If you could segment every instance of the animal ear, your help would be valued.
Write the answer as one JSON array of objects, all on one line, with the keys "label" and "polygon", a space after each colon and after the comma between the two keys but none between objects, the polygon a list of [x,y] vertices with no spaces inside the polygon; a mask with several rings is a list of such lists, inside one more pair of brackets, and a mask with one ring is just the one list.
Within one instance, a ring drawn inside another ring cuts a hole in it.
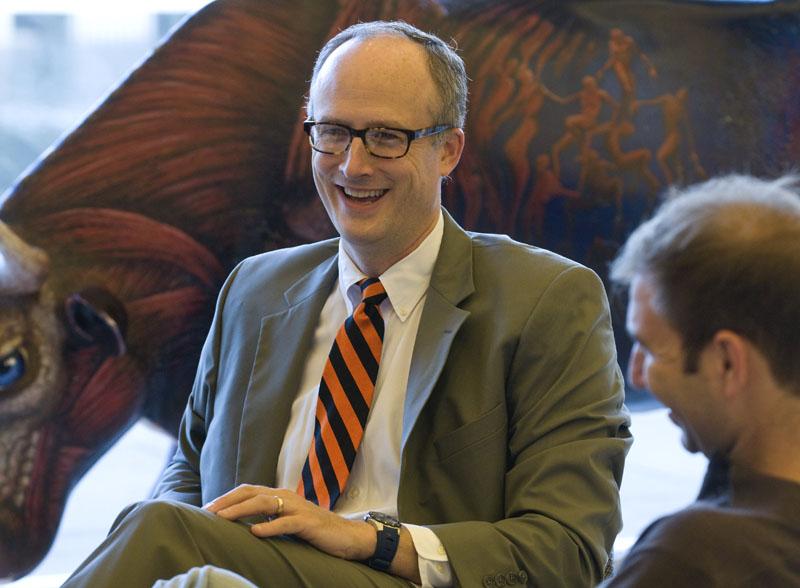
[{"label": "animal ear", "polygon": [[91,287],[72,294],[65,300],[65,312],[70,329],[83,343],[97,345],[111,356],[122,356],[127,351],[126,338],[128,317],[123,304],[112,294],[108,290],[98,287]]}]

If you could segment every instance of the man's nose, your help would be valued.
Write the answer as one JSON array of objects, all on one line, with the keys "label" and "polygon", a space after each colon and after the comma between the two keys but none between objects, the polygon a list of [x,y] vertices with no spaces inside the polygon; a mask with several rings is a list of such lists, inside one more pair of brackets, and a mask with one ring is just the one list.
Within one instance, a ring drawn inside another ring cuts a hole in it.
[{"label": "man's nose", "polygon": [[633,347],[630,354],[628,368],[628,376],[629,384],[633,386],[635,389],[642,390],[648,389],[643,369],[643,353],[638,343],[634,343]]},{"label": "man's nose", "polygon": [[343,174],[348,177],[356,177],[370,174],[372,170],[373,158],[368,152],[362,139],[358,137],[354,137],[349,148],[345,153],[340,167]]}]

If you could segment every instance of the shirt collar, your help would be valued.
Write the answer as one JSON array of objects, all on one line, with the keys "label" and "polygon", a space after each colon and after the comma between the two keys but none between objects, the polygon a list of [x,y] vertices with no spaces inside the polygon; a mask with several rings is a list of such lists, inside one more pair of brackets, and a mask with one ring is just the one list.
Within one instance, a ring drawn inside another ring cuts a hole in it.
[{"label": "shirt collar", "polygon": [[[405,321],[420,301],[427,290],[442,241],[444,229],[443,215],[440,209],[436,224],[433,229],[419,245],[416,249],[390,267],[379,277],[386,291],[392,307],[401,321]],[[358,281],[368,276],[362,273],[346,253],[340,239],[338,260],[339,282],[339,290],[347,305],[348,314],[352,313],[355,306],[361,300],[360,292],[357,286]]]}]

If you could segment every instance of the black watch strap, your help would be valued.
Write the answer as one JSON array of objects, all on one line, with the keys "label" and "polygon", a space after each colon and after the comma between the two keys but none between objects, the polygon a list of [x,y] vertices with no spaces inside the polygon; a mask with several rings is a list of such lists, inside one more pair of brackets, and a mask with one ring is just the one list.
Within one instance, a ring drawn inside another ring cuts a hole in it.
[{"label": "black watch strap", "polygon": [[368,565],[374,569],[387,572],[396,554],[399,543],[399,531],[397,528],[385,525],[383,529],[377,532],[377,543],[376,550],[372,557],[367,561]]},{"label": "black watch strap", "polygon": [[370,512],[366,518],[381,524],[375,525],[377,532],[377,542],[375,551],[371,558],[367,559],[367,564],[374,569],[385,572],[388,570],[398,550],[400,534],[400,524],[397,520],[382,513]]}]

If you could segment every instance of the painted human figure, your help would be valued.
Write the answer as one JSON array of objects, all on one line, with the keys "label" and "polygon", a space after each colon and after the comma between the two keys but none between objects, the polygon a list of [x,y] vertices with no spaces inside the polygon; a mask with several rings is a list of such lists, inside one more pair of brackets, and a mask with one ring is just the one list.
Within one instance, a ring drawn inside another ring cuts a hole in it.
[{"label": "painted human figure", "polygon": [[503,152],[511,170],[513,195],[511,205],[507,210],[505,228],[512,232],[518,219],[518,214],[528,188],[531,175],[531,165],[530,146],[539,129],[539,113],[547,98],[560,102],[564,100],[549,90],[526,64],[521,64],[516,72],[520,84],[518,94],[511,106],[498,120],[498,125],[513,117],[517,119],[516,124],[510,135],[503,145]]},{"label": "painted human figure", "polygon": [[627,150],[623,149],[622,140],[634,134],[636,129],[632,121],[628,120],[620,120],[616,121],[610,121],[599,126],[592,132],[592,136],[604,136],[604,145],[612,161],[620,171],[631,171],[639,175],[645,180],[654,195],[662,184],[650,169],[650,164],[653,158],[651,150],[643,147]]},{"label": "painted human figure", "polygon": [[594,76],[588,75],[582,79],[582,89],[568,97],[556,99],[559,103],[566,104],[579,100],[580,109],[579,113],[567,116],[565,120],[565,132],[554,144],[552,148],[552,165],[555,175],[560,178],[560,155],[563,150],[574,143],[579,143],[579,152],[584,150],[589,133],[598,125],[598,120],[604,103],[609,105],[613,108],[617,108],[617,103],[608,92],[600,88]]},{"label": "painted human figure", "polygon": [[524,210],[523,219],[523,225],[530,239],[542,240],[543,234],[543,226],[546,208],[549,202],[555,198],[562,197],[575,199],[579,197],[579,191],[564,187],[552,169],[550,156],[546,153],[537,155],[536,162],[535,181],[531,195]]},{"label": "painted human figure", "polygon": [[619,28],[613,28],[610,32],[608,47],[609,51],[609,58],[596,74],[598,80],[602,78],[607,70],[613,69],[621,88],[620,114],[623,118],[628,114],[631,105],[636,97],[635,75],[633,69],[634,62],[637,57],[644,63],[651,78],[657,77],[657,71],[653,64],[647,56],[638,46],[632,37],[626,34]]},{"label": "painted human figure", "polygon": [[656,98],[639,100],[634,105],[635,110],[642,105],[656,105],[661,107],[663,116],[664,138],[656,153],[657,162],[667,184],[684,181],[686,176],[681,155],[681,147],[685,148],[692,164],[696,178],[704,180],[707,176],[695,148],[693,135],[688,112],[688,89],[683,87],[673,94],[665,94]]}]

